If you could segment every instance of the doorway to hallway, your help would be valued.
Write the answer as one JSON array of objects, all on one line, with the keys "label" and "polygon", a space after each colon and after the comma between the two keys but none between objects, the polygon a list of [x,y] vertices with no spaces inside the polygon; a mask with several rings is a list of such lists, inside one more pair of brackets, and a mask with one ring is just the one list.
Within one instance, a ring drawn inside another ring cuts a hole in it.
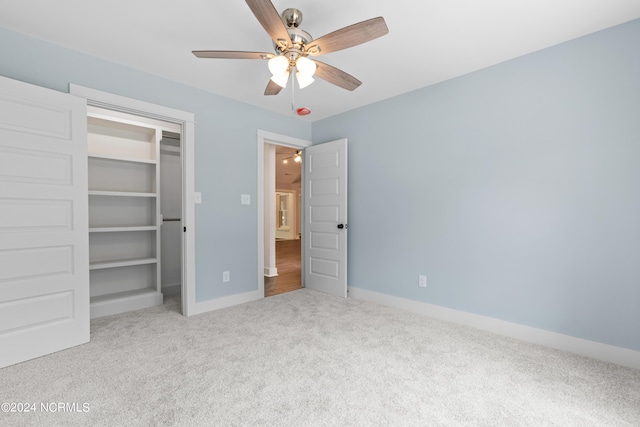
[{"label": "doorway to hallway", "polygon": [[301,150],[280,145],[270,146],[275,149],[274,164],[272,169],[275,173],[275,193],[270,191],[268,197],[275,202],[272,206],[274,216],[269,226],[274,232],[269,233],[272,240],[272,246],[275,251],[275,267],[270,269],[271,274],[265,276],[265,296],[271,296],[302,288],[301,249],[301,221],[300,204],[302,191],[301,182],[302,167]]},{"label": "doorway to hallway", "polygon": [[[298,173],[304,175],[304,166],[294,176],[292,171],[282,171],[289,174],[286,179],[295,187],[282,182],[276,186],[276,162],[285,165],[284,160],[291,166],[295,163],[302,163],[295,160],[297,152],[311,146],[310,141],[259,130],[257,135],[258,167],[258,191],[257,195],[258,213],[258,288],[266,297],[301,288],[305,286],[303,277],[305,272],[304,251],[303,225],[305,216],[301,209],[302,177]],[[288,202],[282,209],[277,203],[277,193],[281,193],[280,198],[282,202],[283,195],[289,195]],[[276,257],[277,246],[279,253]]]},{"label": "doorway to hallway", "polygon": [[258,290],[265,296],[265,278],[277,277],[276,258],[275,220],[274,216],[277,212],[273,195],[276,190],[275,168],[276,146],[280,145],[301,150],[302,175],[301,182],[305,184],[301,187],[299,205],[304,206],[300,213],[301,257],[301,286],[347,298],[347,139],[336,140],[311,146],[311,142],[259,130],[257,136],[258,152]]}]

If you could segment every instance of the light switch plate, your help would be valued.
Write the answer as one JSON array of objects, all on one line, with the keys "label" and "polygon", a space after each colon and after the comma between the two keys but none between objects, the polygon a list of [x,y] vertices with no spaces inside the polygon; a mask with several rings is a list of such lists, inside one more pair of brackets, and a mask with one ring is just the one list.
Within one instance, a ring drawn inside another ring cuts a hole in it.
[{"label": "light switch plate", "polygon": [[194,195],[194,203],[197,204],[201,204],[202,202],[202,193],[200,192],[195,192]]},{"label": "light switch plate", "polygon": [[419,275],[419,287],[426,288],[427,286],[427,279],[426,275]]}]

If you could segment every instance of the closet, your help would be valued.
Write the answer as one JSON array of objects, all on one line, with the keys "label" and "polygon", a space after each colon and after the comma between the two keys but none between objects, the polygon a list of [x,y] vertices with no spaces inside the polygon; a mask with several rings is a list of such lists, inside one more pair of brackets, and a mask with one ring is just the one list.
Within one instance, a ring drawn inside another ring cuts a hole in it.
[{"label": "closet", "polygon": [[[162,252],[163,196],[162,185],[170,186],[162,177],[162,166],[161,156],[164,134],[170,134],[177,142],[178,164],[180,157],[179,139],[181,130],[180,125],[89,106],[87,119],[89,214],[90,301],[92,318],[163,304],[162,282],[163,265]],[[178,212],[170,218],[179,226],[182,202],[179,182]],[[178,263],[181,268],[181,237],[179,232],[171,243],[178,248]]]}]

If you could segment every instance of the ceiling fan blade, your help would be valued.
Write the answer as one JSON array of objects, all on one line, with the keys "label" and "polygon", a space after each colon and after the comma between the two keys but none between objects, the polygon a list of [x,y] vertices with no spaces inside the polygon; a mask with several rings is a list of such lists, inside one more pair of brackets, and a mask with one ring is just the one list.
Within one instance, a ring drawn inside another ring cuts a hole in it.
[{"label": "ceiling fan blade", "polygon": [[383,17],[378,17],[348,26],[323,36],[309,43],[306,47],[307,52],[313,56],[333,52],[358,45],[380,37],[387,34],[389,31]]},{"label": "ceiling fan blade", "polygon": [[262,52],[229,51],[207,50],[202,50],[200,51],[191,51],[195,56],[199,58],[209,58],[232,59],[269,59],[274,57],[275,55],[270,53]]},{"label": "ceiling fan blade", "polygon": [[345,72],[339,69],[319,61],[315,61],[318,66],[314,75],[328,82],[348,90],[353,91],[362,84],[362,82]]},{"label": "ceiling fan blade", "polygon": [[277,84],[270,79],[264,93],[264,95],[270,96],[268,95],[277,95],[282,89],[282,87]]},{"label": "ceiling fan blade", "polygon": [[284,49],[292,46],[291,39],[283,22],[279,14],[273,5],[270,0],[246,0],[246,2],[260,23],[276,44]]}]

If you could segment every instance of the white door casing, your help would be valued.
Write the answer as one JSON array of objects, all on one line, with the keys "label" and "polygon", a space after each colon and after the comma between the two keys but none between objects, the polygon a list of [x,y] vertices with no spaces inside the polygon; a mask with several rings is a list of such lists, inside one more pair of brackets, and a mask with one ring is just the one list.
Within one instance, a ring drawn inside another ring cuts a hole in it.
[{"label": "white door casing", "polygon": [[304,221],[304,269],[305,287],[341,297],[347,297],[347,139],[342,139],[305,148],[304,173]]},{"label": "white door casing", "polygon": [[84,99],[0,76],[0,368],[89,342],[89,286],[86,104]]},{"label": "white door casing", "polygon": [[81,86],[74,84],[70,84],[70,93],[83,98],[88,105],[110,109],[116,112],[123,112],[166,122],[179,124],[181,128],[182,188],[183,201],[182,212],[182,220],[183,230],[181,242],[182,250],[182,315],[191,316],[217,308],[205,304],[197,303],[196,298],[195,269],[195,203],[194,199],[195,189],[195,117],[193,113],[179,110]]}]

